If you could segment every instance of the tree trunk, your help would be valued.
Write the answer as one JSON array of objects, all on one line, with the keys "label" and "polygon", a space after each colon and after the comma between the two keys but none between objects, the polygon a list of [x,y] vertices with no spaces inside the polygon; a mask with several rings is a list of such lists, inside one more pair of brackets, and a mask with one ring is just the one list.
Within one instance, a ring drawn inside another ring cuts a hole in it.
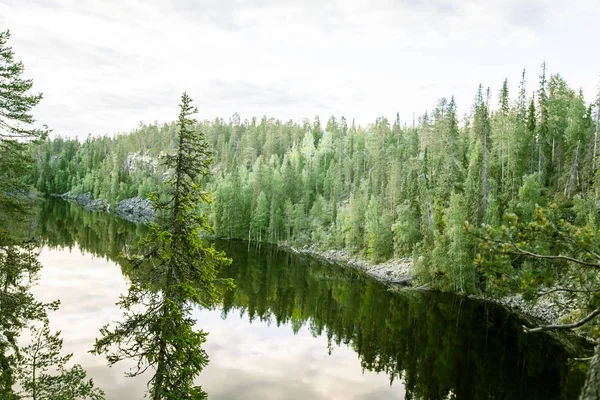
[{"label": "tree trunk", "polygon": [[535,138],[532,136],[530,143],[530,159],[529,164],[530,164],[529,168],[529,172],[531,175],[534,171],[535,148],[535,143],[536,145]]},{"label": "tree trunk", "polygon": [[483,138],[483,151],[482,174],[482,213],[481,220],[483,223],[486,219],[487,210],[488,190],[488,138],[487,131]]},{"label": "tree trunk", "polygon": [[590,364],[585,383],[584,387],[580,395],[579,400],[600,400],[600,339],[599,339],[595,348],[594,355]]},{"label": "tree trunk", "polygon": [[564,193],[567,198],[570,198],[571,196],[572,191],[573,187],[573,183],[575,180],[577,172],[578,167],[579,155],[580,142],[578,139],[577,145],[575,151],[574,159],[573,163],[571,167],[570,176],[567,184],[565,188],[565,192]]},{"label": "tree trunk", "polygon": [[598,135],[600,112],[600,103],[597,111],[596,124],[596,128],[594,137],[593,160],[592,172],[595,185],[595,200],[597,203],[598,199],[598,194],[597,173],[596,169],[597,147]]},{"label": "tree trunk", "polygon": [[541,137],[540,139],[538,134],[538,172],[540,175],[540,180],[542,176],[542,142]]},{"label": "tree trunk", "polygon": [[551,170],[555,169],[554,168],[555,162],[555,138],[552,138],[552,143],[551,160]]}]

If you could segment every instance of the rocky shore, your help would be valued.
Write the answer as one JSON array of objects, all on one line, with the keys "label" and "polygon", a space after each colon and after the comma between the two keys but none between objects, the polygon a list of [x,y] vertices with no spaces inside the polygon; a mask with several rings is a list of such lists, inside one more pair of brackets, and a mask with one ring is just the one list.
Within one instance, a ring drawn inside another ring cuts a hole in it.
[{"label": "rocky shore", "polygon": [[134,222],[140,222],[142,223],[151,221],[154,217],[154,212],[152,202],[146,198],[135,197],[123,200],[118,203],[115,208],[115,213],[122,218]]},{"label": "rocky shore", "polygon": [[583,309],[584,300],[573,296],[567,295],[563,292],[555,292],[548,295],[539,297],[537,301],[533,302],[524,300],[520,294],[507,296],[496,298],[488,296],[478,295],[468,295],[469,298],[495,303],[503,306],[515,313],[534,317],[541,324],[550,325],[565,323],[571,323],[585,316],[586,312]]},{"label": "rocky shore", "polygon": [[[568,322],[582,316],[581,303],[578,299],[566,295],[562,292],[556,292],[540,298],[536,303],[524,300],[521,295],[514,295],[497,298],[481,295],[467,295],[468,298],[498,304],[515,313],[534,324],[554,324]],[[330,263],[334,263],[360,270],[380,281],[393,287],[414,290],[429,290],[427,285],[418,287],[414,285],[414,276],[411,271],[412,265],[412,258],[397,258],[376,264],[364,259],[350,255],[343,251],[335,250],[323,251],[314,246],[301,248],[288,247],[292,252],[313,256]]]},{"label": "rocky shore", "polygon": [[327,262],[332,263],[340,264],[360,270],[382,282],[392,285],[410,286],[413,279],[411,272],[412,260],[409,258],[398,258],[389,260],[383,263],[375,264],[363,259],[350,255],[346,251],[337,250],[321,251],[315,246],[301,248],[287,247],[292,251],[299,254],[304,254],[316,257]]},{"label": "rocky shore", "polygon": [[91,193],[87,193],[75,195],[70,192],[67,192],[62,194],[54,194],[51,196],[61,198],[65,200],[70,201],[76,202],[83,206],[87,210],[93,211],[110,212],[110,205],[103,199],[92,199]]},{"label": "rocky shore", "polygon": [[[154,218],[154,212],[151,200],[144,198],[135,197],[120,201],[114,208],[114,212],[120,217],[129,221],[142,223],[150,221]],[[60,194],[54,194],[53,197],[58,197],[68,201],[76,202],[81,205],[86,209],[91,211],[110,212],[111,208],[105,199],[93,199],[90,193],[75,195],[70,192]]]}]

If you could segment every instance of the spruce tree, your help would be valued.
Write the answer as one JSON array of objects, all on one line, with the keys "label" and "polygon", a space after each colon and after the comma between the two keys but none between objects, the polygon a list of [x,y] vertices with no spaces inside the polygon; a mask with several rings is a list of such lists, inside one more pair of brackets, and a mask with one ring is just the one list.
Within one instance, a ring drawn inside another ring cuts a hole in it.
[{"label": "spruce tree", "polygon": [[37,105],[42,100],[42,93],[30,94],[33,84],[33,79],[23,79],[24,66],[23,63],[14,59],[14,53],[11,47],[7,45],[10,38],[10,31],[0,32],[0,139],[4,140],[29,139],[38,139],[46,136],[48,132],[47,129],[38,129],[30,127],[35,121],[31,113],[31,109]]},{"label": "spruce tree", "polygon": [[24,66],[22,62],[15,60],[15,55],[12,49],[8,44],[10,37],[10,31],[0,32],[0,222],[24,213],[26,206],[21,197],[28,192],[28,186],[24,184],[21,179],[29,170],[32,160],[26,152],[28,142],[44,138],[48,132],[47,128],[40,129],[32,127],[35,121],[30,111],[42,100],[42,93],[31,94],[33,80],[23,78]]},{"label": "spruce tree", "polygon": [[125,319],[113,328],[106,326],[101,329],[102,337],[96,341],[93,352],[97,354],[106,352],[109,365],[124,359],[133,358],[137,363],[137,369],[127,375],[135,377],[151,367],[155,371],[149,382],[149,392],[151,400],[204,399],[207,394],[199,387],[194,385],[194,380],[208,363],[208,356],[202,347],[208,333],[195,328],[196,321],[190,316],[195,306],[211,307],[219,302],[221,291],[218,285],[232,287],[232,281],[218,279],[217,275],[220,268],[229,264],[231,260],[212,246],[205,244],[200,234],[211,230],[206,215],[198,213],[197,204],[210,202],[210,197],[203,187],[203,180],[210,172],[212,154],[203,132],[195,128],[196,121],[190,117],[197,111],[188,95],[183,93],[178,122],[178,145],[175,154],[166,155],[165,165],[170,171],[168,201],[160,202],[157,195],[152,196],[155,206],[165,217],[164,224],[150,224],[151,234],[140,244],[144,253],[127,257],[133,271],[141,271],[142,278],[133,281],[126,296],[122,297],[118,305],[125,310]]}]

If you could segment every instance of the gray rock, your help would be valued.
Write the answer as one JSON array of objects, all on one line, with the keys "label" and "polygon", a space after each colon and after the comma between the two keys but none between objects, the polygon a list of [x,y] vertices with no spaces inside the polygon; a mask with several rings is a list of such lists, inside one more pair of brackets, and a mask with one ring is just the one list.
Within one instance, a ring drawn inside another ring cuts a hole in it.
[{"label": "gray rock", "polygon": [[85,204],[83,205],[87,210],[96,211],[108,212],[110,208],[105,199],[93,199],[95,200],[90,200]]},{"label": "gray rock", "polygon": [[151,221],[154,217],[154,212],[152,203],[149,199],[145,198],[134,197],[120,201],[115,208],[115,213],[123,218],[133,222],[146,222]]},{"label": "gray rock", "polygon": [[74,199],[75,201],[84,206],[85,206],[92,200],[91,197],[91,193],[88,192],[88,193],[81,194],[76,196]]},{"label": "gray rock", "polygon": [[110,207],[105,199],[92,199],[90,192],[86,193],[75,196],[70,192],[65,193],[52,195],[61,198],[68,201],[74,201],[78,203],[88,210],[97,211],[108,212]]},{"label": "gray rock", "polygon": [[411,273],[412,259],[408,258],[392,259],[380,264],[373,264],[367,260],[352,256],[344,251],[337,251],[333,250],[325,251],[319,251],[317,246],[313,244],[312,246],[305,245],[303,248],[288,247],[296,253],[306,254],[318,257],[330,263],[335,263],[347,266],[361,270],[367,274],[385,283],[404,286],[411,286],[415,277]]},{"label": "gray rock", "polygon": [[65,200],[72,200],[76,197],[69,191],[61,194],[50,194],[51,197],[56,197],[61,198]]}]

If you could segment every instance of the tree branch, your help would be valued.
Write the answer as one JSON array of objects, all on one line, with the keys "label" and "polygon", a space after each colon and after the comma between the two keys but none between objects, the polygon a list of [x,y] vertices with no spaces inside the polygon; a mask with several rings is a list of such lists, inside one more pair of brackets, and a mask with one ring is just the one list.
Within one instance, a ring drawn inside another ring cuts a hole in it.
[{"label": "tree branch", "polygon": [[548,255],[535,253],[519,248],[515,243],[511,242],[504,242],[509,244],[516,249],[516,252],[504,252],[507,254],[518,255],[522,255],[540,259],[560,260],[572,262],[580,265],[598,268],[600,267],[600,263],[593,263],[587,262],[573,258],[568,256],[560,255]]},{"label": "tree branch", "polygon": [[588,322],[596,316],[600,314],[600,308],[597,308],[589,314],[584,318],[574,323],[568,324],[547,325],[534,328],[530,328],[523,326],[524,331],[527,333],[539,332],[547,330],[564,329],[571,329],[579,327],[583,325]]},{"label": "tree branch", "polygon": [[580,265],[597,268],[600,268],[600,262],[594,263],[583,261],[572,257],[561,255],[549,255],[534,253],[520,248],[517,244],[512,241],[505,241],[494,239],[488,236],[484,236],[476,234],[473,234],[475,237],[485,241],[494,243],[500,245],[504,245],[508,244],[516,250],[514,251],[502,251],[502,253],[510,255],[521,256],[526,256],[534,258],[542,259],[559,260],[572,262]]}]

